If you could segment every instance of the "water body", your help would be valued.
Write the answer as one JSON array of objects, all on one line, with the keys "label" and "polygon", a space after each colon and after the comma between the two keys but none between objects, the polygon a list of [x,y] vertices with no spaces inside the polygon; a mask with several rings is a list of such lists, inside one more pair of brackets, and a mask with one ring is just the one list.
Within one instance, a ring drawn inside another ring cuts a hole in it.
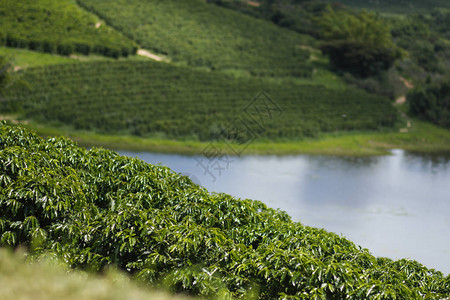
[{"label": "water body", "polygon": [[358,158],[352,157],[312,156],[305,155],[287,156],[255,156],[229,157],[225,160],[210,159],[200,156],[190,156],[144,153],[119,152],[123,155],[139,158],[149,163],[166,165],[177,172],[187,174],[196,182],[204,186],[211,192],[224,192],[240,198],[258,199],[271,207],[286,211],[295,220],[305,225],[322,228],[346,237],[362,247],[367,248],[375,255],[388,257],[393,259],[408,258],[416,260],[428,267],[437,269],[446,274],[450,274],[450,156],[438,155],[424,155],[409,153],[402,150],[393,150],[391,156]]}]

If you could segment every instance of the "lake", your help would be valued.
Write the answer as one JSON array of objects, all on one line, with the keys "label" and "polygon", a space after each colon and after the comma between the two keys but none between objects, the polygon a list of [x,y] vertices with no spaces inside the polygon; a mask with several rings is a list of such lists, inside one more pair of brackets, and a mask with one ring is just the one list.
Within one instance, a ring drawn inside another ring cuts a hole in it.
[{"label": "lake", "polygon": [[293,219],[305,225],[322,228],[346,237],[362,247],[367,248],[376,256],[385,256],[393,259],[410,258],[418,261],[428,267],[438,269],[446,274],[450,274],[450,156],[417,154],[406,152],[402,150],[393,150],[392,155],[377,157],[342,157],[301,155],[289,156],[249,156],[218,158],[147,153],[138,153],[119,151],[120,154],[139,158],[149,163],[166,165],[175,171],[186,175],[212,192],[224,192],[240,198],[258,199],[271,207],[286,211]]}]

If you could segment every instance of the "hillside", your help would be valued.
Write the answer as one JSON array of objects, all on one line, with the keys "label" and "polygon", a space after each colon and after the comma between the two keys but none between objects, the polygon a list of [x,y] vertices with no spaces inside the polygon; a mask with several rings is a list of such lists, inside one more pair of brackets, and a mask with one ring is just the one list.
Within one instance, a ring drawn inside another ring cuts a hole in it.
[{"label": "hillside", "polygon": [[70,140],[62,138],[41,139],[31,132],[1,124],[0,130],[0,246],[30,246],[35,254],[44,253],[59,256],[68,266],[92,270],[103,270],[105,266],[112,264],[146,282],[177,292],[182,292],[209,297],[251,297],[255,299],[362,299],[416,299],[420,298],[437,299],[445,297],[450,293],[450,276],[444,277],[441,272],[429,269],[414,261],[404,259],[396,261],[375,257],[343,237],[291,221],[287,213],[267,208],[262,202],[236,199],[226,194],[212,194],[195,184],[191,180],[164,167],[147,164],[140,160],[121,156],[109,150],[79,148]]},{"label": "hillside", "polygon": [[[214,139],[239,116],[251,135],[275,140],[314,137],[323,132],[362,130],[376,130],[393,127],[397,120],[397,112],[388,99],[371,95],[356,89],[332,89],[319,85],[299,85],[291,81],[278,82],[248,78],[237,78],[213,72],[204,72],[157,62],[131,61],[123,61],[112,64],[108,62],[93,62],[59,65],[28,69],[20,79],[28,85],[10,89],[0,107],[5,113],[18,113],[28,118],[47,123],[56,122],[69,125],[76,129],[91,130],[104,133],[118,133],[142,136],[161,136],[171,138],[188,138],[202,140]],[[249,105],[251,110],[264,109],[258,114],[267,114],[267,106],[279,112],[264,118],[264,125],[244,111]],[[263,90],[271,99],[253,103],[254,98]]]},{"label": "hillside", "polygon": [[167,55],[175,62],[179,62],[191,66],[202,67],[215,70],[237,70],[257,76],[283,76],[306,77],[311,76],[313,65],[309,62],[310,52],[303,46],[314,46],[314,39],[308,36],[295,33],[291,31],[279,28],[273,24],[237,13],[200,0],[177,1],[173,0],[165,1],[152,0],[148,1],[130,0],[77,0],[79,4],[98,15],[110,25],[136,41],[145,48]]},{"label": "hillside", "polygon": [[[61,42],[78,36],[91,43],[102,40],[94,34],[118,37],[112,40],[145,48],[165,57],[166,64],[156,64],[141,56],[134,55],[117,59],[106,57],[104,52],[96,54],[92,45],[88,47],[89,55],[78,52],[70,57],[10,47],[0,47],[0,54],[13,62],[12,75],[15,85],[9,84],[8,91],[1,91],[0,118],[22,121],[46,134],[64,133],[82,139],[84,145],[96,145],[94,137],[105,146],[116,147],[124,142],[107,142],[114,140],[133,140],[133,149],[175,152],[182,148],[188,153],[193,153],[209,140],[220,138],[220,133],[238,117],[243,119],[252,137],[261,137],[255,145],[256,153],[300,153],[308,142],[316,142],[315,153],[340,153],[353,138],[345,134],[359,134],[364,144],[351,142],[351,153],[360,153],[361,149],[370,149],[367,153],[385,153],[385,149],[395,147],[448,149],[445,138],[428,147],[429,136],[422,124],[397,113],[397,109],[404,113],[408,111],[408,103],[393,109],[388,100],[373,95],[377,94],[394,100],[408,92],[404,82],[420,85],[428,79],[432,81],[440,79],[447,73],[448,47],[446,22],[434,25],[435,20],[445,20],[445,10],[433,15],[384,18],[374,14],[366,14],[356,18],[359,28],[369,19],[376,28],[385,22],[392,26],[379,27],[408,55],[404,59],[396,61],[392,67],[365,79],[339,70],[319,49],[323,42],[315,18],[326,12],[326,4],[316,1],[297,1],[294,6],[286,5],[290,0],[276,1],[282,6],[274,6],[260,15],[251,13],[268,7],[244,5],[253,9],[248,15],[212,3],[238,3],[234,1],[124,1],[68,0],[57,2],[53,0],[39,0],[36,4],[17,5],[11,11],[20,11],[25,17],[17,28],[29,28],[30,35],[37,30],[36,39],[42,40],[62,23],[72,24],[73,18],[77,19],[79,32],[72,28],[70,34],[62,29]],[[243,111],[261,91],[265,91],[282,111],[282,118],[265,120],[264,126],[259,126]],[[7,13],[5,29],[12,30],[19,19]],[[354,20],[352,11],[338,5],[337,21],[341,12],[350,21]],[[333,139],[332,146],[308,138]],[[373,57],[360,49],[356,56]],[[155,148],[142,146],[159,143],[166,145]],[[170,143],[185,143],[181,148],[169,146]],[[351,27],[334,24],[336,28]],[[5,0],[5,4],[16,5]]]},{"label": "hillside", "polygon": [[98,17],[83,10],[70,0],[38,0],[34,1],[16,0],[0,0],[0,45],[18,48],[27,48],[33,50],[50,53],[57,53],[63,55],[68,55],[76,52],[86,54],[95,53],[112,57],[127,56],[136,52],[137,44],[118,32],[106,26]]},{"label": "hillside", "polygon": [[271,1],[267,0],[256,1],[257,5],[248,5],[246,1],[223,0],[213,2],[229,9],[269,21],[279,26],[297,32],[311,35],[317,38],[316,42],[324,55],[329,57],[331,67],[347,84],[359,87],[373,93],[394,98],[406,94],[401,78],[406,78],[416,85],[425,85],[431,82],[439,82],[449,76],[450,52],[450,1],[423,1],[419,0],[403,1],[330,1],[326,2],[315,0],[296,1],[286,0]]}]

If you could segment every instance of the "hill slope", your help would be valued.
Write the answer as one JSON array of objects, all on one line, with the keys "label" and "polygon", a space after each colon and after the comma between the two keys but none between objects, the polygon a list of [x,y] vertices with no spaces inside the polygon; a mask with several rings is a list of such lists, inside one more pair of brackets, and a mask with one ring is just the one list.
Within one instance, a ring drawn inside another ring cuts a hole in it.
[{"label": "hill slope", "polygon": [[66,55],[76,52],[85,54],[96,53],[113,57],[125,56],[136,53],[136,43],[127,38],[118,32],[108,27],[95,16],[83,10],[70,0],[37,0],[33,1],[17,0],[0,0],[0,44],[10,47],[25,48],[45,52]]},{"label": "hill slope", "polygon": [[164,1],[152,0],[148,1],[130,0],[77,0],[79,4],[98,15],[105,20],[112,26],[135,40],[144,47],[170,56],[174,61],[181,61],[191,66],[196,66],[222,70],[226,69],[241,70],[257,76],[293,76],[306,77],[311,75],[312,67],[309,61],[309,52],[301,47],[306,45],[310,46],[315,43],[311,37],[280,28],[270,23],[247,16],[207,3],[203,0],[194,0],[178,1],[174,0]]},{"label": "hill slope", "polygon": [[[388,99],[371,95],[355,89],[332,90],[318,85],[299,85],[286,81],[282,83],[248,78],[240,79],[213,72],[203,72],[156,62],[126,61],[113,63],[107,62],[94,62],[52,66],[41,68],[29,68],[21,79],[29,84],[28,88],[19,86],[6,97],[6,101],[0,102],[1,111],[13,113],[23,113],[26,117],[41,121],[50,122],[54,121],[70,125],[77,129],[86,129],[109,133],[124,133],[143,136],[161,134],[171,138],[182,138],[191,137],[202,140],[210,140],[215,138],[237,117],[241,117],[250,134],[273,139],[311,137],[323,132],[358,130],[375,130],[385,127],[392,127],[397,119],[397,112]],[[265,118],[263,126],[244,112],[260,91],[265,91],[272,99],[273,104],[266,101],[253,103],[252,109],[259,105],[259,111],[268,105],[281,110],[282,116]]]}]

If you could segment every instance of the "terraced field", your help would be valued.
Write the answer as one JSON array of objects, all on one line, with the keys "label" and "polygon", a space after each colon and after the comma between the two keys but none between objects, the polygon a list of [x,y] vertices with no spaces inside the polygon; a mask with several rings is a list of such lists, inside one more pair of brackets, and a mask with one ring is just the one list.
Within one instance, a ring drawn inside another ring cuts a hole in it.
[{"label": "terraced field", "polygon": [[104,19],[112,26],[136,41],[144,47],[159,53],[166,54],[176,62],[181,62],[191,66],[204,67],[212,69],[242,70],[256,76],[283,76],[306,77],[311,75],[313,68],[309,60],[310,52],[304,49],[304,45],[310,46],[316,44],[311,37],[280,28],[268,22],[260,20],[199,0],[176,1],[172,0],[164,1],[152,0],[148,1],[130,0],[77,0],[79,4]]},{"label": "terraced field", "polygon": [[70,0],[36,0],[32,1],[18,0],[0,0],[0,45],[19,48],[27,48],[33,50],[50,53],[57,53],[63,55],[68,55],[75,52],[86,54],[95,53],[113,57],[127,56],[136,52],[137,44],[111,28],[107,27],[98,17],[85,11]]},{"label": "terraced field", "polygon": [[[172,66],[164,63],[136,61],[101,62],[67,64],[28,69],[23,75],[22,80],[26,85],[10,90],[4,101],[0,103],[2,111],[24,114],[28,118],[46,122],[56,122],[70,125],[77,129],[92,130],[104,133],[121,133],[142,136],[164,136],[172,138],[191,138],[203,140],[215,139],[236,117],[254,135],[274,139],[312,137],[322,132],[357,130],[376,130],[382,127],[393,127],[398,115],[389,100],[354,89],[333,90],[319,85],[298,85],[287,81],[283,83],[251,78],[241,79],[213,72],[193,71],[189,68]],[[263,125],[244,110],[250,105],[253,110],[258,109],[266,114]],[[270,97],[252,102],[262,90]],[[274,116],[267,117],[267,107],[271,108]]]},{"label": "terraced field", "polygon": [[[380,0],[376,1],[368,0],[343,0],[339,2],[345,5],[354,7],[358,8],[376,10],[389,13],[400,13],[402,14],[407,13],[428,12],[438,7],[450,9],[450,2],[446,0],[391,0]],[[330,0],[324,0],[330,2],[335,2]]]}]

